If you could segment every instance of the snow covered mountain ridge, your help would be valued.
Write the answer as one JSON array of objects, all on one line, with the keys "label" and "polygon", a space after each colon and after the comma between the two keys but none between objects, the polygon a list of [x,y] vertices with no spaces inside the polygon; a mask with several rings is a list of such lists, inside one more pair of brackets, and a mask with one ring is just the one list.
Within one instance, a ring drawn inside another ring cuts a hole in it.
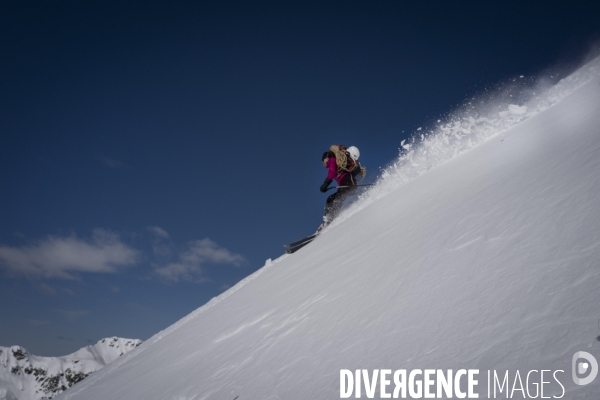
[{"label": "snow covered mountain ridge", "polygon": [[0,347],[0,400],[26,400],[49,399],[66,390],[73,385],[141,344],[141,340],[112,337],[103,339],[94,344],[83,348],[74,353],[60,357],[42,357],[33,355],[20,346]]}]

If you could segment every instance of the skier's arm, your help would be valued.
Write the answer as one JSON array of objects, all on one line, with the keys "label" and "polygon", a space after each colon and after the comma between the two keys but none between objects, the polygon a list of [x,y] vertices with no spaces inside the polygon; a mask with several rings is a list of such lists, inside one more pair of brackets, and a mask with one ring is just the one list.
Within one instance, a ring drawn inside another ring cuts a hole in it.
[{"label": "skier's arm", "polygon": [[320,190],[322,192],[326,192],[329,185],[332,181],[332,179],[325,179],[324,183],[321,185]]}]

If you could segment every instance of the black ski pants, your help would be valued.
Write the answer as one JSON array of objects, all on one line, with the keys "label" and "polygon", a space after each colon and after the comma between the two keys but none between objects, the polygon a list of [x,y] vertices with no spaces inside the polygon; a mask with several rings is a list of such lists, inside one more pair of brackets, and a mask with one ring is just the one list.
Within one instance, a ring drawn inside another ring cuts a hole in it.
[{"label": "black ski pants", "polygon": [[349,173],[345,176],[344,176],[338,186],[350,186],[345,188],[341,188],[327,198],[324,215],[324,220],[325,224],[329,224],[339,213],[344,202],[347,197],[355,193],[357,189],[356,185],[357,185],[356,181],[352,175]]}]

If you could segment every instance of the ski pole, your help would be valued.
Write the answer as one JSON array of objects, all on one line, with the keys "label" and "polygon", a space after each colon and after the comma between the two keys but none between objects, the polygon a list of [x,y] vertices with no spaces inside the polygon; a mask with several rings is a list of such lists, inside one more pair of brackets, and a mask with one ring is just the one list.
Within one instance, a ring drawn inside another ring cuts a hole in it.
[{"label": "ski pole", "polygon": [[346,186],[341,186],[331,187],[325,190],[328,191],[334,189],[348,188],[352,187],[361,186],[372,186],[375,184],[358,184],[360,185]]}]

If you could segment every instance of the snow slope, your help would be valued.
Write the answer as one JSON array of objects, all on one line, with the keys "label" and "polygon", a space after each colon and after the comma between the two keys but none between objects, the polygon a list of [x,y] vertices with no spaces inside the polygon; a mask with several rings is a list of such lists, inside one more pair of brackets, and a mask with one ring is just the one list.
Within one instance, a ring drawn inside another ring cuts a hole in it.
[{"label": "snow slope", "polygon": [[133,340],[113,337],[100,340],[96,344],[85,347],[72,354],[61,357],[41,357],[30,354],[21,346],[0,347],[0,399],[13,400],[23,400],[46,399],[52,398],[88,376],[95,371],[103,367],[141,344],[141,340]]},{"label": "snow slope", "polygon": [[[259,271],[59,397],[76,400],[333,399],[340,398],[340,369],[480,369],[480,389],[486,389],[485,371],[565,370],[560,379],[568,399],[598,399],[600,378],[588,386],[576,386],[571,378],[571,358],[576,351],[585,350],[600,359],[599,325],[600,285],[600,60],[596,59],[567,79],[519,104],[508,104],[494,111],[477,109],[469,115],[455,115],[423,138],[418,137],[398,161],[386,169],[381,184],[364,196],[312,244],[294,254],[270,261]],[[544,396],[561,396],[561,387],[548,384]],[[480,398],[486,398],[485,390],[479,390]]]}]

